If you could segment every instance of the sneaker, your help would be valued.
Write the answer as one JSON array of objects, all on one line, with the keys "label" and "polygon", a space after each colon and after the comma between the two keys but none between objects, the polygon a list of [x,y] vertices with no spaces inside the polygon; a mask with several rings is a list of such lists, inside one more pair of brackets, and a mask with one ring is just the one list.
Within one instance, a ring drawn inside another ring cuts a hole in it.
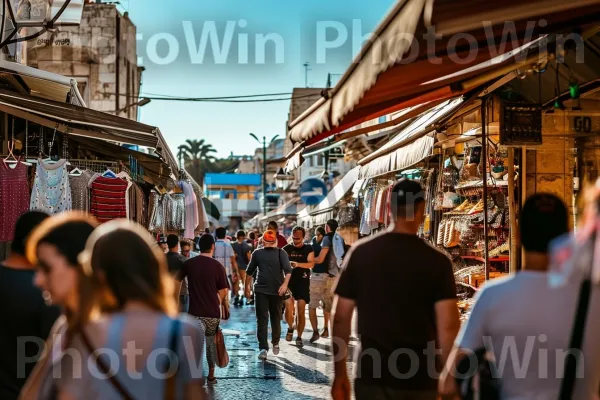
[{"label": "sneaker", "polygon": [[267,350],[261,350],[258,356],[258,359],[263,361],[267,360],[268,352]]},{"label": "sneaker", "polygon": [[280,353],[280,349],[279,345],[273,345],[273,353],[274,355],[278,355]]},{"label": "sneaker", "polygon": [[304,347],[303,342],[301,338],[299,337],[296,339],[296,343],[297,347],[302,348]]},{"label": "sneaker", "polygon": [[236,297],[233,303],[234,306],[238,306],[240,303],[239,297]]},{"label": "sneaker", "polygon": [[313,343],[319,340],[320,338],[320,336],[318,332],[314,332],[310,340],[310,343]]}]

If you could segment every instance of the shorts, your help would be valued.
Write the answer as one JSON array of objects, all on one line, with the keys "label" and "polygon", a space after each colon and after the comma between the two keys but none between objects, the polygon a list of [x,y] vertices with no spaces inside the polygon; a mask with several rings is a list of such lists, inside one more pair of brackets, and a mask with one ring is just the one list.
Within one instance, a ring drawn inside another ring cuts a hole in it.
[{"label": "shorts", "polygon": [[333,289],[335,278],[328,275],[330,274],[322,273],[313,273],[311,278],[310,287],[311,300],[309,305],[309,309],[317,309],[322,304],[325,312],[331,312],[333,300]]},{"label": "shorts", "polygon": [[291,292],[293,297],[296,301],[301,300],[305,301],[307,304],[310,303],[310,279],[308,276],[305,278],[301,275],[297,275],[293,274],[290,280],[288,287]]}]

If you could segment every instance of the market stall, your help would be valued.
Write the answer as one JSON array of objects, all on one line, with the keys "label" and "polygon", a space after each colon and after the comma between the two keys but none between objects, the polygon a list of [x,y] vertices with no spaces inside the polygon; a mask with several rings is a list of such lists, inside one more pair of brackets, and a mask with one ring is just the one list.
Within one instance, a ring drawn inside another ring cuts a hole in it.
[{"label": "market stall", "polygon": [[[204,228],[208,219],[201,200],[202,190],[184,171],[178,171],[176,162],[158,128],[86,108],[82,104],[73,80],[49,73],[39,74],[35,69],[20,67],[9,71],[10,63],[0,63],[0,78],[4,83],[4,89],[0,90],[0,138],[2,142],[0,184],[3,193],[0,197],[0,255],[5,257],[11,240],[16,219],[27,210],[40,210],[52,215],[71,210],[83,211],[103,222],[118,218],[126,218],[137,222],[154,232],[170,231],[192,239],[196,231]],[[15,75],[24,79],[14,79]]]}]

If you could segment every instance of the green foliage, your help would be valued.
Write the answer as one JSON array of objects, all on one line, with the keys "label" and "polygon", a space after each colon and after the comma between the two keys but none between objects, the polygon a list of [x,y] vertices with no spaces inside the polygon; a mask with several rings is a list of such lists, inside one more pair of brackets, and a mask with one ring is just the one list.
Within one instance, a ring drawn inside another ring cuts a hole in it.
[{"label": "green foliage", "polygon": [[185,143],[179,146],[177,156],[181,167],[184,167],[188,172],[199,184],[203,185],[204,181],[204,177],[206,173],[233,173],[239,165],[239,161],[230,159],[218,159],[212,154],[217,152],[211,144],[207,144],[204,139],[197,140],[188,139]]}]

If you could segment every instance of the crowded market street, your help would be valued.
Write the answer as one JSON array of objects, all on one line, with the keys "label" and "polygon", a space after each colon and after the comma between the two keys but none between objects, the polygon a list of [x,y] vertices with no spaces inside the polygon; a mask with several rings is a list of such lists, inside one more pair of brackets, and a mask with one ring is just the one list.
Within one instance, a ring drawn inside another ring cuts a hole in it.
[{"label": "crowded market street", "polygon": [[349,0],[305,1],[189,0],[0,0],[0,400],[587,400],[600,397],[600,0]]}]

